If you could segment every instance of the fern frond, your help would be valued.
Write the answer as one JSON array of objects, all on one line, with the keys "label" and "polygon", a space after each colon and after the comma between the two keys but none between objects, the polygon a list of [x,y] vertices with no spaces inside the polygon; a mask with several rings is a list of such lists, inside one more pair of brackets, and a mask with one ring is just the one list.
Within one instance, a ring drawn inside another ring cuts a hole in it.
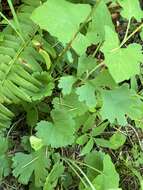
[{"label": "fern frond", "polygon": [[52,79],[47,72],[43,72],[39,62],[41,62],[42,58],[38,52],[34,48],[31,41],[35,34],[37,30],[37,26],[30,21],[30,14],[33,10],[40,2],[40,0],[34,0],[34,2],[29,0],[23,1],[24,4],[20,7],[17,15],[21,29],[23,32],[23,37],[26,42],[21,41],[20,37],[8,26],[3,33],[3,39],[0,43],[0,61],[1,59],[0,68],[0,107],[4,108],[0,112],[0,128],[5,127],[9,122],[13,115],[10,110],[2,105],[9,104],[21,104],[23,101],[31,103],[30,102],[38,100],[51,94],[53,87]]}]

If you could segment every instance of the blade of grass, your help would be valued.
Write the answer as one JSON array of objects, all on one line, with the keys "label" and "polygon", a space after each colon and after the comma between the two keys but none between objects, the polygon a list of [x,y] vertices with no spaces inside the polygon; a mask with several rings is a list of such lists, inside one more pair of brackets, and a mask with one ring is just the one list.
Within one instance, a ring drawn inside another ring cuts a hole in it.
[{"label": "blade of grass", "polygon": [[16,28],[6,17],[1,11],[0,14],[0,15],[8,24],[16,33],[25,44],[25,41],[21,34],[20,33]]},{"label": "blade of grass", "polygon": [[79,174],[76,170],[70,163],[70,162],[63,158],[63,159],[70,167],[79,178],[85,187],[85,188],[89,187],[87,185]]},{"label": "blade of grass", "polygon": [[70,162],[75,168],[79,170],[80,174],[81,173],[88,183],[92,190],[96,190],[96,189],[91,182],[87,176],[83,171],[75,162],[71,160],[66,158],[66,159],[63,160],[67,160],[65,161]]},{"label": "blade of grass", "polygon": [[13,5],[11,0],[7,0],[9,6],[11,10],[14,20],[14,21],[16,25],[18,30],[19,30],[20,34],[22,34],[21,28],[19,23],[18,18]]}]

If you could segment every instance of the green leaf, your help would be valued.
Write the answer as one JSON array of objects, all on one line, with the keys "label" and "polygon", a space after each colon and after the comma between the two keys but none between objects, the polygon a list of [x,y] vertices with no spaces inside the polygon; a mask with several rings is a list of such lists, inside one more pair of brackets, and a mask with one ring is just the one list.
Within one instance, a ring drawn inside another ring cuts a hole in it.
[{"label": "green leaf", "polygon": [[84,145],[88,140],[88,138],[89,138],[87,134],[85,134],[81,135],[81,136],[77,138],[76,143],[80,145]]},{"label": "green leaf", "polygon": [[34,11],[31,18],[35,23],[39,25],[41,29],[47,30],[52,35],[56,37],[64,44],[68,43],[73,37],[79,28],[79,26],[86,18],[89,13],[90,13],[91,9],[89,5],[79,4],[73,4],[67,1],[63,0],[58,0],[60,1],[54,0],[48,0],[47,2],[43,4]]},{"label": "green leaf", "polygon": [[107,69],[103,69],[105,70],[99,71],[101,72],[96,75],[98,76],[95,76],[95,78],[89,81],[96,87],[94,88],[105,87],[113,88],[117,86],[117,85],[116,83]]},{"label": "green leaf", "polygon": [[7,139],[1,136],[0,137],[0,180],[4,179],[2,178],[8,176],[10,172],[10,159],[9,159],[7,154],[8,150],[8,143]]},{"label": "green leaf", "polygon": [[118,0],[118,2],[122,8],[121,14],[122,16],[123,17],[129,20],[130,19],[133,17],[138,21],[142,21],[141,20],[143,17],[143,11],[141,9],[140,5],[139,0],[131,0],[133,1],[127,0]]},{"label": "green leaf", "polygon": [[103,119],[107,119],[112,123],[114,123],[115,119],[117,119],[117,122],[122,125],[126,125],[127,122],[126,121],[125,115],[127,115],[131,117],[132,119],[136,119],[135,120],[140,118],[142,114],[142,103],[133,90],[129,90],[127,86],[122,86],[113,90],[104,90],[102,91],[103,101],[103,105],[101,110],[101,114],[103,118]]},{"label": "green leaf", "polygon": [[103,27],[107,26],[110,27],[114,32],[114,26],[112,22],[111,14],[108,9],[105,3],[103,2],[105,1],[100,1],[100,2],[96,8],[97,9],[93,12],[91,26],[90,24],[89,31],[94,31],[94,34],[95,36],[98,35],[100,39],[100,41],[103,41],[105,38],[105,28]]},{"label": "green leaf", "polygon": [[85,84],[77,88],[76,92],[79,96],[79,101],[85,101],[86,105],[90,108],[92,108],[96,106],[96,102],[95,89],[93,85],[89,82],[86,82]]},{"label": "green leaf", "polygon": [[36,151],[42,148],[43,146],[42,140],[34,136],[30,136],[30,143],[32,148]]},{"label": "green leaf", "polygon": [[107,127],[109,123],[107,122],[103,122],[105,123],[101,123],[99,126],[95,126],[92,130],[92,136],[95,136],[93,137],[100,135],[103,131],[104,133],[105,128]]},{"label": "green leaf", "polygon": [[140,62],[142,62],[143,57],[142,53],[142,49],[141,45],[137,44],[131,44],[125,48],[119,48],[119,40],[117,35],[112,29],[107,26],[105,28],[105,41],[102,47],[102,50],[105,56],[105,63],[107,66],[112,76],[117,83],[118,83],[124,80],[128,80],[131,77],[135,75],[140,73]]},{"label": "green leaf", "polygon": [[107,190],[117,188],[119,187],[119,176],[115,169],[115,167],[109,155],[105,155],[103,161],[103,173],[97,176],[93,181],[93,183],[96,188],[96,190]]},{"label": "green leaf", "polygon": [[74,141],[74,134],[75,128],[74,130],[75,124],[75,123],[70,114],[69,114],[62,110],[53,110],[51,115],[53,119],[53,123],[46,121],[42,121],[38,123],[36,128],[37,132],[37,134],[36,132],[37,137],[41,138],[44,144],[47,145],[52,145],[50,146],[54,148],[63,147],[72,144]]},{"label": "green leaf", "polygon": [[45,61],[47,68],[48,71],[51,67],[51,63],[52,65],[51,60],[49,55],[45,50],[41,49],[40,48],[39,52]]},{"label": "green leaf", "polygon": [[90,169],[92,168],[87,167],[87,175],[91,181],[92,180],[95,179],[96,176],[100,174],[99,173],[98,171],[102,172],[103,168],[103,160],[105,155],[103,154],[105,153],[98,151],[100,152],[94,151],[86,155],[85,159],[84,160],[85,163],[90,166],[96,169],[97,170]]},{"label": "green leaf", "polygon": [[95,124],[96,114],[89,114],[87,118],[85,120],[83,124],[82,131],[84,133],[88,131],[92,128],[93,128]]},{"label": "green leaf", "polygon": [[88,153],[92,150],[94,143],[94,142],[92,138],[90,138],[86,145],[85,145],[81,151],[80,155],[82,156],[88,154],[90,154]]},{"label": "green leaf", "polygon": [[57,184],[58,179],[62,174],[64,171],[64,167],[62,163],[56,163],[53,167],[51,171],[47,177],[46,180],[46,182],[45,182],[43,190],[54,190]]},{"label": "green leaf", "polygon": [[63,89],[62,90],[63,95],[69,95],[71,93],[73,84],[75,83],[76,79],[74,76],[64,76],[60,78],[58,87]]},{"label": "green leaf", "polygon": [[114,135],[113,134],[109,140],[107,140],[100,138],[95,138],[95,141],[97,145],[102,147],[109,148],[115,150],[119,148],[124,144],[126,140],[126,136],[125,135],[118,132],[117,131]]},{"label": "green leaf", "polygon": [[85,54],[81,56],[80,57],[78,62],[77,75],[79,77],[83,75],[81,74],[88,73],[93,69],[93,68],[97,66],[96,59],[90,56],[88,58]]},{"label": "green leaf", "polygon": [[38,120],[38,111],[36,107],[32,107],[28,106],[26,110],[27,112],[26,119],[27,123],[30,127],[34,127],[36,124]]},{"label": "green leaf", "polygon": [[69,95],[65,96],[62,98],[54,98],[53,102],[52,102],[54,106],[55,109],[58,109],[63,110],[71,115],[73,118],[77,116],[83,115],[88,109],[88,108],[84,103],[79,101],[78,99],[78,95],[76,94],[74,93],[76,92],[73,92]]},{"label": "green leaf", "polygon": [[26,185],[29,182],[30,178],[34,172],[35,180],[35,184],[37,187],[42,185],[46,178],[47,173],[46,168],[48,167],[49,161],[46,155],[46,150],[44,149],[39,149],[41,150],[32,153],[30,154],[18,153],[17,152],[13,158],[13,166],[12,164],[13,170],[13,175],[17,178],[19,182]]},{"label": "green leaf", "polygon": [[[83,56],[81,55],[85,54],[87,47],[91,45],[93,41],[93,37],[87,33],[87,35],[84,35],[80,33],[78,35],[72,43],[72,47],[76,52],[77,54]],[[98,43],[98,37],[97,39],[95,38]]]},{"label": "green leaf", "polygon": [[119,132],[115,132],[117,133],[113,134],[109,140],[110,144],[110,148],[115,150],[122,146],[125,142],[126,140],[126,136],[123,134]]},{"label": "green leaf", "polygon": [[105,37],[105,33],[104,28],[105,25],[111,27],[114,31],[114,24],[113,26],[111,15],[104,1],[100,1],[98,5],[93,12],[91,21],[87,30],[87,33],[84,35],[80,33],[79,33],[77,37],[72,44],[72,46],[76,52],[80,55],[84,54],[88,46],[89,46],[92,44],[98,44],[98,43],[103,41]]}]

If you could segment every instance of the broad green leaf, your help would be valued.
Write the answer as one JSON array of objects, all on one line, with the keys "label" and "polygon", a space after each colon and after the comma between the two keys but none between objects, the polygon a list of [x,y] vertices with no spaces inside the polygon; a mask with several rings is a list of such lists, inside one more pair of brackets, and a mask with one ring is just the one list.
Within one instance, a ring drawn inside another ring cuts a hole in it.
[{"label": "broad green leaf", "polygon": [[36,124],[38,120],[38,111],[36,107],[31,107],[27,105],[26,111],[27,111],[26,119],[27,123],[30,127],[34,127]]},{"label": "broad green leaf", "polygon": [[103,119],[107,119],[112,123],[114,123],[115,119],[117,119],[117,122],[122,125],[126,125],[126,120],[125,115],[127,115],[131,117],[132,119],[136,119],[135,120],[140,118],[142,114],[142,108],[143,104],[142,103],[133,90],[129,90],[127,86],[122,86],[113,90],[103,90],[102,93],[103,101],[103,105],[101,110],[101,114],[103,118]]},{"label": "broad green leaf", "polygon": [[100,152],[94,151],[90,153],[85,156],[84,162],[88,165],[96,169],[97,169],[97,171],[92,169],[88,167],[87,168],[87,175],[91,181],[92,180],[95,179],[96,176],[100,174],[98,171],[98,169],[101,173],[103,169],[103,165],[104,153],[99,151]]},{"label": "broad green leaf", "polygon": [[110,148],[115,150],[119,148],[123,145],[124,145],[124,144],[126,140],[126,136],[123,134],[119,132],[115,132],[117,133],[113,134],[109,140],[110,144]]},{"label": "broad green leaf", "polygon": [[119,48],[119,40],[117,35],[111,28],[107,27],[105,27],[105,41],[102,47],[102,51],[104,52],[105,58],[105,63],[107,66],[112,76],[117,83],[121,82],[122,81],[127,80],[131,77],[135,75],[140,73],[140,63],[143,60],[142,49],[141,45],[137,44],[131,44],[125,48]]},{"label": "broad green leaf", "polygon": [[88,140],[88,138],[89,138],[87,134],[85,134],[81,135],[81,136],[77,138],[76,143],[80,145],[84,145]]},{"label": "broad green leaf", "polygon": [[81,56],[80,57],[78,62],[77,75],[78,76],[82,76],[82,74],[87,73],[88,73],[94,68],[97,66],[96,59],[90,56],[88,58],[85,54]]},{"label": "broad green leaf", "polygon": [[103,173],[97,176],[93,181],[94,187],[95,185],[96,190],[107,190],[112,189],[116,188],[115,189],[119,187],[119,176],[117,172],[116,171],[114,164],[113,164],[111,159],[109,155],[105,155],[103,161]]},{"label": "broad green leaf", "polygon": [[30,154],[21,153],[21,152],[15,154],[15,155],[13,158],[13,166],[12,164],[13,170],[13,175],[17,178],[19,182],[26,185],[29,182],[30,178],[34,172],[35,180],[35,185],[37,186],[41,186],[45,180],[46,178],[47,173],[46,168],[48,168],[49,161],[46,155],[46,153],[45,149],[41,149],[41,150],[34,152]]},{"label": "broad green leaf", "polygon": [[74,130],[75,124],[75,123],[70,114],[62,110],[53,110],[51,115],[53,119],[53,124],[52,122],[44,121],[39,122],[36,127],[37,133],[36,132],[37,137],[41,138],[44,144],[47,145],[51,145],[51,147],[56,148],[60,147],[64,147],[73,143],[74,141],[74,134],[75,128]]},{"label": "broad green leaf", "polygon": [[90,138],[86,145],[85,145],[81,151],[80,155],[82,156],[88,154],[89,154],[92,149],[94,144],[94,140],[91,138]]},{"label": "broad green leaf", "polygon": [[75,40],[74,40],[72,44],[72,48],[76,51],[77,54],[83,56],[81,55],[85,54],[87,47],[91,45],[93,43],[93,39],[95,43],[97,41],[99,41],[97,37],[97,39],[95,38],[97,40],[94,40],[94,39],[90,34],[90,37],[88,32],[87,35],[82,35],[84,34],[79,33]]},{"label": "broad green leaf", "polygon": [[109,140],[108,140],[101,138],[95,138],[95,141],[97,145],[102,147],[109,148],[115,150],[119,148],[124,144],[126,140],[126,136],[118,132],[114,134],[114,136],[113,134]]},{"label": "broad green leaf", "polygon": [[113,88],[117,86],[117,85],[116,83],[107,69],[103,69],[105,70],[99,71],[101,72],[96,75],[98,76],[95,76],[95,78],[89,81],[97,88],[100,87],[106,87]]},{"label": "broad green leaf", "polygon": [[53,102],[52,102],[55,109],[63,110],[69,114],[73,117],[75,118],[77,116],[83,115],[84,113],[88,111],[88,107],[82,102],[81,103],[78,99],[78,95],[74,92],[73,92],[69,95],[65,96],[62,98],[54,98]]},{"label": "broad green leaf", "polygon": [[137,128],[143,129],[143,122],[142,118],[136,121],[135,122]]},{"label": "broad green leaf", "polygon": [[103,122],[105,123],[101,123],[99,126],[95,126],[92,130],[92,136],[95,136],[93,137],[100,135],[103,131],[104,133],[105,128],[107,127],[109,123],[107,122]]},{"label": "broad green leaf", "polygon": [[89,115],[83,124],[82,131],[84,133],[88,131],[92,128],[93,128],[95,124],[96,114],[89,114]]},{"label": "broad green leaf", "polygon": [[67,95],[71,93],[73,84],[75,83],[76,79],[74,76],[64,76],[60,78],[58,87],[63,89],[62,90],[63,95]]},{"label": "broad green leaf", "polygon": [[96,145],[98,145],[100,147],[106,147],[107,148],[108,147],[109,149],[110,145],[110,142],[108,140],[101,138],[95,138]]},{"label": "broad green leaf", "polygon": [[79,28],[79,26],[86,18],[89,13],[90,13],[91,9],[89,5],[79,4],[73,4],[67,1],[63,0],[48,0],[47,2],[43,4],[34,11],[31,18],[34,22],[39,25],[41,29],[47,30],[52,35],[56,37],[64,44],[68,43],[73,37]]},{"label": "broad green leaf", "polygon": [[129,19],[131,19],[133,16],[137,21],[141,21],[141,20],[143,17],[143,11],[141,9],[139,0],[131,0],[133,1],[129,0],[118,0],[118,2],[122,8],[121,14],[124,18]]},{"label": "broad green leaf", "polygon": [[79,101],[82,101],[80,102],[84,101],[89,108],[92,108],[96,106],[96,103],[95,90],[94,86],[89,82],[86,82],[85,84],[77,88],[76,92],[79,96]]},{"label": "broad green leaf", "polygon": [[78,116],[75,118],[76,124],[76,130],[79,130],[80,128],[80,126],[83,134],[84,134],[92,128],[95,123],[96,114],[91,114],[90,112],[86,112],[86,113],[80,116]]},{"label": "broad green leaf", "polygon": [[113,26],[111,15],[105,3],[103,2],[105,1],[100,1],[100,2],[93,13],[92,17],[92,21],[90,27],[89,26],[89,31],[94,31],[94,36],[98,35],[100,37],[100,41],[103,41],[105,38],[105,28],[103,27],[107,26],[110,27],[114,32],[114,24]]},{"label": "broad green leaf", "polygon": [[98,44],[98,43],[103,41],[105,37],[105,33],[104,28],[106,24],[114,30],[114,26],[112,22],[111,15],[104,1],[100,1],[98,5],[92,15],[92,19],[87,30],[87,33],[84,35],[80,33],[77,37],[72,44],[72,46],[79,55],[81,55],[86,52],[87,47],[91,45],[92,44]]},{"label": "broad green leaf", "polygon": [[53,167],[51,171],[48,175],[46,179],[46,182],[45,182],[43,190],[54,190],[57,184],[58,178],[62,175],[64,171],[64,167],[62,163],[56,163]]}]

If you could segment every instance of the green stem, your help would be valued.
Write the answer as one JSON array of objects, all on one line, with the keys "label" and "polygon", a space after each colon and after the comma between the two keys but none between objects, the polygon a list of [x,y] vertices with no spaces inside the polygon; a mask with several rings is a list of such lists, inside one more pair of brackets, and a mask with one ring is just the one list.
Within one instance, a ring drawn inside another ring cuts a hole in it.
[{"label": "green stem", "polygon": [[103,174],[103,172],[89,165],[82,162],[78,161],[75,160],[75,162],[79,164],[87,167],[91,169],[100,174]]},{"label": "green stem", "polygon": [[87,185],[79,174],[76,170],[69,162],[67,159],[62,158],[71,168],[79,178],[85,187],[85,188],[89,187]]},{"label": "green stem", "polygon": [[121,44],[120,43],[120,47],[122,47],[126,41],[128,34],[131,22],[131,17],[128,22],[128,23],[125,35],[123,40]]},{"label": "green stem", "polygon": [[131,34],[127,37],[126,38],[124,41],[124,43],[120,45],[120,47],[124,45],[131,37],[135,34],[143,27],[143,23],[141,23]]},{"label": "green stem", "polygon": [[61,59],[66,52],[70,49],[73,42],[74,42],[81,30],[86,24],[92,15],[94,11],[95,11],[98,6],[98,5],[101,1],[102,0],[97,0],[96,4],[95,5],[90,12],[88,16],[87,16],[85,20],[81,25],[77,31],[73,36],[69,43],[67,45],[59,55],[58,59]]},{"label": "green stem", "polygon": [[77,168],[86,180],[90,186],[92,190],[97,190],[95,188],[87,176],[81,169],[76,163],[75,165],[75,162],[69,159],[65,159],[68,161],[76,168]]},{"label": "green stem", "polygon": [[89,77],[89,76],[99,68],[103,66],[104,66],[106,65],[102,62],[103,63],[99,64],[90,71],[87,75],[85,79],[86,81]]},{"label": "green stem", "polygon": [[0,14],[0,15],[9,25],[16,33],[20,38],[21,39],[24,44],[25,42],[25,41],[21,34],[20,33],[16,28],[5,16],[1,11]]}]

